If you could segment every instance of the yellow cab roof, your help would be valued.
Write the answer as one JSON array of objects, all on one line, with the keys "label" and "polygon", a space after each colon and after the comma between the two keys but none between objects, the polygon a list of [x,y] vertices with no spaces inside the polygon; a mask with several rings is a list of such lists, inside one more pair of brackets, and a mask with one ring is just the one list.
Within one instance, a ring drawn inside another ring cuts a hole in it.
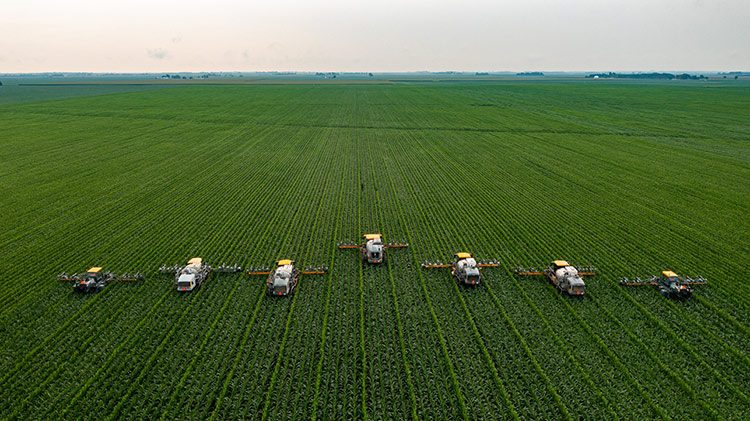
[{"label": "yellow cab roof", "polygon": [[97,273],[101,271],[103,269],[100,267],[90,267],[87,272],[92,273]]},{"label": "yellow cab roof", "polygon": [[200,265],[202,262],[202,258],[198,257],[193,257],[195,258],[191,258],[188,262],[188,265]]},{"label": "yellow cab roof", "polygon": [[293,264],[293,260],[287,259],[280,259],[282,260],[278,260],[277,265],[280,266],[289,265]]},{"label": "yellow cab roof", "polygon": [[670,270],[664,270],[666,271],[662,271],[662,275],[667,278],[675,277],[679,276],[676,273]]},{"label": "yellow cab roof", "polygon": [[373,240],[381,238],[382,235],[379,233],[373,233],[369,234],[365,234],[363,235],[366,240]]},{"label": "yellow cab roof", "polygon": [[472,257],[471,253],[465,252],[457,252],[459,253],[455,253],[455,256],[460,259],[470,258]]},{"label": "yellow cab roof", "polygon": [[569,266],[571,265],[567,262],[568,261],[563,260],[555,260],[553,261],[554,265],[562,267]]}]

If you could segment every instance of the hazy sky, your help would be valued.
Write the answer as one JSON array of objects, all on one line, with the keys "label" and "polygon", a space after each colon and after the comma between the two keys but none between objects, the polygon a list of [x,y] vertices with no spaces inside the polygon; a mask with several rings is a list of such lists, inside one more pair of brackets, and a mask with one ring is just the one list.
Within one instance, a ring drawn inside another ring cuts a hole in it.
[{"label": "hazy sky", "polygon": [[474,0],[460,1],[438,0],[308,0],[241,1],[237,0],[120,0],[3,0],[0,9],[0,72],[81,71],[156,72],[226,70],[373,71],[456,70],[750,70],[750,0]]}]

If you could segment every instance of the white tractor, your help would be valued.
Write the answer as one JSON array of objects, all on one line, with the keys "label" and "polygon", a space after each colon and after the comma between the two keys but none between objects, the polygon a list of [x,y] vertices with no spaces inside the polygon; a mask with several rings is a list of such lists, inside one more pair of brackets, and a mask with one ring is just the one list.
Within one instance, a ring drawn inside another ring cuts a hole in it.
[{"label": "white tractor", "polygon": [[267,283],[268,294],[274,296],[284,296],[292,294],[299,280],[299,271],[294,266],[294,262],[288,259],[277,261],[277,268],[268,276]]},{"label": "white tractor", "polygon": [[197,287],[203,283],[210,273],[211,267],[202,263],[202,258],[197,257],[189,260],[186,266],[176,273],[175,280],[177,291],[185,292],[194,290]]},{"label": "white tractor", "polygon": [[380,264],[384,262],[386,257],[386,249],[393,248],[404,248],[408,247],[408,243],[398,242],[384,243],[382,239],[382,234],[376,233],[363,234],[364,242],[359,244],[355,243],[340,243],[337,245],[339,249],[360,249],[363,261],[365,261],[370,264]]},{"label": "white tractor", "polygon": [[296,268],[294,260],[288,259],[282,259],[277,261],[275,269],[271,270],[267,268],[250,268],[247,275],[267,275],[266,282],[267,293],[271,296],[288,296],[293,294],[299,281],[301,275],[323,275],[327,273],[327,268],[323,267],[316,267],[306,268],[301,271]]},{"label": "white tractor", "polygon": [[470,286],[476,286],[480,285],[482,280],[480,268],[489,267],[499,267],[498,261],[484,262],[477,262],[475,258],[468,252],[459,252],[454,254],[454,261],[450,264],[438,262],[424,262],[422,265],[423,268],[431,269],[440,268],[450,268],[452,276],[459,285]]},{"label": "white tractor", "polygon": [[591,267],[580,268],[570,265],[566,260],[554,260],[549,266],[542,271],[534,269],[516,268],[515,273],[522,276],[545,276],[551,284],[555,286],[563,293],[573,296],[583,296],[585,293],[585,284],[583,280],[583,276],[591,276],[595,275],[595,270]]},{"label": "white tractor", "polygon": [[207,279],[211,272],[230,273],[237,273],[242,271],[242,267],[238,265],[230,265],[222,264],[215,268],[203,262],[203,258],[195,257],[189,260],[185,266],[178,265],[168,266],[162,265],[159,270],[162,273],[175,273],[175,284],[177,291],[182,292],[192,291],[200,286]]}]

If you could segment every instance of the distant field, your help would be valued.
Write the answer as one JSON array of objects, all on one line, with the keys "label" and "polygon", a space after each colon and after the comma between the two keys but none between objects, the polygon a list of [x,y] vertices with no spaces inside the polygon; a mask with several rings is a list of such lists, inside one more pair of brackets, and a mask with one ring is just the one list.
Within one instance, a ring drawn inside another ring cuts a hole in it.
[{"label": "distant field", "polygon": [[[726,82],[509,81],[330,85],[320,84],[137,87],[125,85],[0,86],[0,418],[34,419],[122,417],[133,418],[271,418],[373,419],[434,418],[744,419],[750,411],[750,302],[750,84]],[[328,277],[303,277],[296,294],[284,300],[266,297],[262,278],[215,274],[199,289],[183,296],[174,291],[171,277],[157,274],[160,264],[184,263],[191,256],[246,266],[271,265],[276,258],[293,258],[305,265],[329,265]],[[514,266],[543,266],[556,257],[596,266],[601,274],[588,280],[585,299],[564,297],[542,280],[512,276]],[[664,268],[709,278],[688,302],[670,302],[652,288],[625,289],[617,283],[620,276],[651,275]],[[55,279],[58,272],[79,272],[95,264],[116,271],[146,271],[146,281],[134,285],[112,284],[96,295],[77,295]],[[447,272],[420,270],[422,260],[449,260],[455,251],[470,251],[481,259],[498,258],[501,268],[484,270],[485,284],[473,290],[456,286]],[[366,266],[353,252],[336,250],[336,241],[353,241],[371,230],[410,244],[408,249],[390,251],[384,267]]]},{"label": "distant field", "polygon": [[8,78],[0,77],[3,86],[0,86],[0,106],[11,104],[27,103],[98,95],[141,91],[154,89],[154,86],[127,80],[112,81],[104,79],[68,81],[63,81],[59,79],[37,78]]}]

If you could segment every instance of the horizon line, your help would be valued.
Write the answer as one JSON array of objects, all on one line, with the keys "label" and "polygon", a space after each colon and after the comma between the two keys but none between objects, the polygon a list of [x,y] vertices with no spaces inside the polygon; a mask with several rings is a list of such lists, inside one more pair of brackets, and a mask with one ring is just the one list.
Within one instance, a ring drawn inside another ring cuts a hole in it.
[{"label": "horizon line", "polygon": [[718,70],[680,69],[658,70],[651,69],[635,70],[619,70],[615,69],[601,70],[540,70],[415,70],[393,71],[348,71],[326,70],[197,70],[145,71],[74,71],[58,70],[23,72],[0,72],[0,76],[64,74],[79,75],[101,74],[110,75],[158,75],[179,73],[184,74],[204,74],[208,73],[231,74],[277,74],[281,75],[304,74],[367,74],[380,75],[403,74],[474,74],[478,73],[489,74],[549,73],[623,73],[660,73],[683,72],[697,72],[721,74],[740,73],[750,73],[750,71],[742,70]]}]

